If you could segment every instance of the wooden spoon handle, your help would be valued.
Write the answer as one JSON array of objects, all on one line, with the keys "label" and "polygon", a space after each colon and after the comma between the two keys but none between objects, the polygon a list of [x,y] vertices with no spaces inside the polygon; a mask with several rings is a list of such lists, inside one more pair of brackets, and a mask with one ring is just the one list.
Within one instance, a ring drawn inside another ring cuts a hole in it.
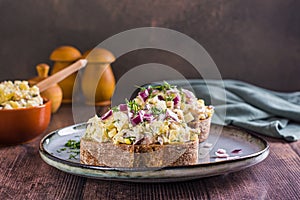
[{"label": "wooden spoon handle", "polygon": [[82,68],[87,65],[87,60],[85,59],[80,59],[71,65],[50,76],[42,81],[36,84],[40,91],[41,92],[45,91],[47,89],[52,86],[52,85],[57,83],[64,79],[68,76]]}]

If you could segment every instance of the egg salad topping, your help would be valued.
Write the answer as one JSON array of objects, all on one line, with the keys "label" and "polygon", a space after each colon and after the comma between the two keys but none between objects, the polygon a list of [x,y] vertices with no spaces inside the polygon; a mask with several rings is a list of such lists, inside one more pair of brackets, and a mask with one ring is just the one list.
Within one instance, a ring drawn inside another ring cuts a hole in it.
[{"label": "egg salad topping", "polygon": [[84,137],[92,139],[101,142],[112,142],[116,144],[163,144],[182,143],[197,140],[201,130],[199,129],[190,127],[189,123],[206,119],[211,117],[213,113],[213,106],[206,106],[202,99],[197,99],[191,91],[173,86],[169,85],[165,81],[163,85],[153,86],[149,86],[146,88],[142,88],[135,98],[111,109],[101,117],[95,116],[88,121],[88,126]]},{"label": "egg salad topping", "polygon": [[0,83],[0,109],[8,109],[25,108],[38,106],[43,104],[43,100],[41,96],[40,95],[39,88],[35,86],[31,87],[29,85],[27,81],[5,81]]}]

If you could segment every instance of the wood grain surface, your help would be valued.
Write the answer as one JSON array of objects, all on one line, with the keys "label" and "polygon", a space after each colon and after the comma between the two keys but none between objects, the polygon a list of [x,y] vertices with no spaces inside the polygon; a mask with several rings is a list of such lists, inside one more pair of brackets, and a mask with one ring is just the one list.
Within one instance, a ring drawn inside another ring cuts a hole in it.
[{"label": "wood grain surface", "polygon": [[292,143],[288,143],[284,141],[271,138],[266,138],[270,144],[270,155],[262,162],[254,166],[232,173],[206,178],[183,182],[169,183],[135,183],[97,180],[71,175],[58,170],[48,165],[40,158],[38,150],[39,143],[43,135],[51,131],[73,124],[71,105],[63,105],[57,113],[52,116],[51,124],[45,133],[32,141],[28,143],[14,146],[4,146],[0,147],[0,199],[111,199],[129,199],[133,200],[142,199],[295,199],[299,199],[300,195],[300,157],[299,153],[300,149],[300,141]]}]

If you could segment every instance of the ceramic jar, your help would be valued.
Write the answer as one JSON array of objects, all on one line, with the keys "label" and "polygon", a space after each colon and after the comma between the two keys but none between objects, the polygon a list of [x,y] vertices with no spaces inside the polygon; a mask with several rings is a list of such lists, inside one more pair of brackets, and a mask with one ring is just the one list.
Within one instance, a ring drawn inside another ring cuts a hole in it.
[{"label": "ceramic jar", "polygon": [[[61,70],[70,65],[74,62],[81,58],[81,56],[82,56],[80,51],[74,47],[70,46],[60,46],[53,51],[50,56],[50,60],[54,61],[54,64],[52,69],[51,74],[53,74]],[[72,96],[74,84],[77,75],[77,71],[58,83],[61,88],[63,92],[63,97],[62,102],[65,103],[71,103],[72,101]]]},{"label": "ceramic jar", "polygon": [[88,51],[83,54],[83,58],[87,59],[88,63],[84,70],[83,75],[81,81],[81,87],[85,100],[86,104],[91,105],[102,106],[106,106],[111,104],[111,98],[113,94],[115,87],[115,78],[110,64],[115,61],[114,55],[109,51],[105,49],[99,48],[95,48]]},{"label": "ceramic jar", "polygon": [[[54,84],[49,88],[41,93],[41,96],[51,101],[51,112],[54,113],[58,110],[61,104],[63,95],[62,90],[58,84]],[[42,63],[38,65],[37,64],[36,68],[38,75],[38,76],[29,80],[29,84],[32,85],[34,85],[48,77],[48,73],[50,68],[49,65]]]}]

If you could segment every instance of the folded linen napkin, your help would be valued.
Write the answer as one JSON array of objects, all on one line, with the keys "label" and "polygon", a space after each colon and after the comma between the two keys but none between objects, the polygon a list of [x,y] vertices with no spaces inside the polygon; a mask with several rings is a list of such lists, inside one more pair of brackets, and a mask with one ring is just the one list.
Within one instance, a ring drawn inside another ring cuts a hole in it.
[{"label": "folded linen napkin", "polygon": [[[213,118],[212,123],[223,125],[232,125],[240,127],[268,136],[279,138],[283,138],[288,141],[295,141],[300,139],[300,92],[287,93],[277,92],[261,88],[244,82],[233,80],[207,80],[193,79],[191,80],[179,80],[167,81],[173,85],[178,85],[178,87],[187,87],[191,86],[197,97],[205,100],[206,104],[210,104],[211,102],[215,102],[215,115]],[[221,120],[217,116],[225,110],[227,115]],[[226,96],[225,104],[221,94],[223,92]]]}]

